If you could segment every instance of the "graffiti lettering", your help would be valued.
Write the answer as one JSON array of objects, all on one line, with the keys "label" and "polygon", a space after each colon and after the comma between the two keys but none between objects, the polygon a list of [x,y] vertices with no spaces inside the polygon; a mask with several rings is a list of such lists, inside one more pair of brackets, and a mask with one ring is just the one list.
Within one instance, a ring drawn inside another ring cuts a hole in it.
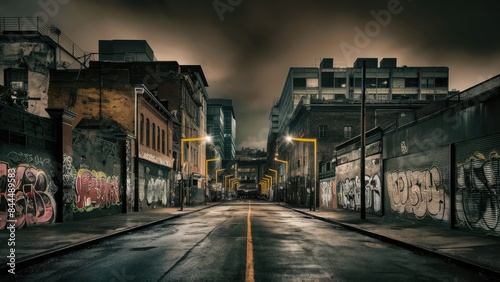
[{"label": "graffiti lettering", "polygon": [[[343,180],[338,183],[338,198],[339,206],[345,209],[358,210],[361,208],[361,185],[358,175],[354,178],[348,179],[348,178]],[[379,174],[372,175],[374,176],[365,175],[365,203],[367,209],[371,209],[375,212],[380,212],[382,207],[381,194],[381,180]]]},{"label": "graffiti lettering", "polygon": [[464,225],[474,228],[490,230],[500,230],[500,167],[500,157],[496,151],[492,151],[488,159],[478,152],[471,156],[462,164],[458,165],[457,170],[457,181],[456,204],[458,223]]},{"label": "graffiti lettering", "polygon": [[402,172],[396,171],[387,173],[387,189],[390,201],[391,209],[401,214],[405,213],[413,214],[418,218],[423,218],[429,215],[435,219],[448,220],[449,216],[448,211],[449,207],[445,206],[448,201],[445,191],[445,187],[441,179],[441,174],[438,168],[433,167],[428,170],[409,170]]},{"label": "graffiti lettering", "polygon": [[79,169],[77,173],[76,182],[76,193],[74,202],[75,204],[75,211],[91,211],[97,208],[107,208],[113,205],[120,205],[119,179],[115,176],[106,176],[105,172],[83,169]]},{"label": "graffiti lettering", "polygon": [[14,168],[9,168],[8,164],[4,162],[0,162],[0,229],[6,228],[8,205],[8,180],[7,182],[8,171],[15,171],[14,178],[14,211],[15,226],[18,228],[28,225],[43,223],[50,223],[55,221],[55,202],[52,195],[49,191],[51,181],[47,176],[44,171],[28,164],[22,164]]}]

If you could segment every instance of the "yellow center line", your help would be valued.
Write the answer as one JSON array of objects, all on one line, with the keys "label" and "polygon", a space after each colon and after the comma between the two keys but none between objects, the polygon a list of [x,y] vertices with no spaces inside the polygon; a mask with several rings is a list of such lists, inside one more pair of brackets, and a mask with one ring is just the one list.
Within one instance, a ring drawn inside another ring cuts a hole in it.
[{"label": "yellow center line", "polygon": [[246,269],[246,277],[245,281],[248,282],[254,282],[254,273],[253,252],[252,236],[251,231],[251,205],[249,202],[249,206],[247,220],[247,248]]}]

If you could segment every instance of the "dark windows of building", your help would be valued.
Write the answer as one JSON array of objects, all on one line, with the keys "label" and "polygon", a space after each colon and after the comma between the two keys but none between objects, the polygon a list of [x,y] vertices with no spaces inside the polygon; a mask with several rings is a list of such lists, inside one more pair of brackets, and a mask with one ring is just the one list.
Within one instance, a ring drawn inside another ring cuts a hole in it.
[{"label": "dark windows of building", "polygon": [[448,88],[448,77],[436,77],[435,80],[435,87],[444,87]]},{"label": "dark windows of building", "polygon": [[330,88],[334,87],[334,73],[332,72],[322,72],[321,75],[321,86],[324,87],[330,87]]},{"label": "dark windows of building", "polygon": [[421,78],[421,87],[424,88],[434,88],[435,86],[435,79],[433,78]]},{"label": "dark windows of building", "polygon": [[149,147],[150,145],[150,123],[149,118],[146,118],[146,146]]},{"label": "dark windows of building", "polygon": [[344,138],[348,139],[352,137],[352,126],[345,126],[344,129]]},{"label": "dark windows of building", "polygon": [[324,137],[326,137],[326,132],[327,126],[325,125],[319,125],[318,128],[319,135],[318,136],[319,138]]},{"label": "dark windows of building", "polygon": [[144,116],[142,113],[140,116],[140,144],[143,145],[144,143]]},{"label": "dark windows of building", "polygon": [[155,150],[156,148],[156,126],[154,122],[152,124],[152,149]]},{"label": "dark windows of building", "polygon": [[158,125],[157,128],[157,147],[156,149],[159,153],[160,149],[160,129]]},{"label": "dark windows of building", "polygon": [[165,134],[165,130],[162,130],[162,132],[161,136],[162,140],[161,145],[162,143],[161,150],[162,154],[165,154],[165,144],[166,146],[165,141],[166,143]]},{"label": "dark windows of building", "polygon": [[365,81],[366,88],[377,88],[377,79],[375,78],[366,78]]},{"label": "dark windows of building", "polygon": [[418,88],[418,78],[405,78],[405,87],[408,88]]},{"label": "dark windows of building", "polygon": [[17,90],[28,91],[28,70],[26,69],[14,69],[8,68],[10,69],[5,69],[4,74],[4,78],[5,86],[9,87],[14,90]]},{"label": "dark windows of building", "polygon": [[296,87],[306,87],[306,78],[293,78],[293,86]]},{"label": "dark windows of building", "polygon": [[379,78],[378,81],[378,88],[389,88],[390,86],[389,78]]},{"label": "dark windows of building", "polygon": [[346,78],[335,78],[334,81],[334,88],[346,88]]},{"label": "dark windows of building", "polygon": [[358,87],[358,88],[362,87],[362,78],[352,78],[352,76],[349,80],[349,83],[350,87]]}]

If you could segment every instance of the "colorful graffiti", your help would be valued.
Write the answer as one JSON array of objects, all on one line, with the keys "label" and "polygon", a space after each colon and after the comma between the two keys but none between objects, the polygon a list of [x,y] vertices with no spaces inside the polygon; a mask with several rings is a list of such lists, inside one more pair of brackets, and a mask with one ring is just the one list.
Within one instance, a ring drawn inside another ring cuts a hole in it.
[{"label": "colorful graffiti", "polygon": [[[358,175],[354,178],[347,178],[338,182],[337,186],[339,207],[346,209],[357,210],[361,209],[361,185]],[[377,213],[381,211],[382,207],[381,192],[382,194],[382,184],[379,174],[372,175],[374,176],[365,175],[365,205],[367,209]]]},{"label": "colorful graffiti", "polygon": [[74,207],[75,211],[91,211],[98,208],[106,208],[112,205],[119,205],[120,203],[119,179],[115,176],[107,176],[104,172],[91,170],[84,168],[78,169],[76,180],[76,192],[74,202]]},{"label": "colorful graffiti", "polygon": [[500,157],[497,151],[495,150],[489,154],[489,158],[478,152],[467,158],[464,163],[457,165],[457,180],[456,205],[458,224],[472,228],[500,231]]},{"label": "colorful graffiti", "polygon": [[435,219],[447,221],[449,218],[448,196],[445,191],[445,186],[442,180],[440,170],[436,167],[432,167],[431,169],[398,171],[387,172],[386,176],[387,190],[390,201],[391,209],[401,214],[405,213],[412,214],[418,218],[422,218],[429,216]]},{"label": "colorful graffiti", "polygon": [[7,171],[15,169],[15,190],[14,194],[16,229],[28,225],[54,222],[55,218],[55,202],[51,193],[50,194],[51,181],[44,171],[28,164],[21,164],[16,167],[10,167],[6,162],[0,162],[0,229],[4,229],[7,222],[7,216],[8,198],[7,190],[8,176]]}]

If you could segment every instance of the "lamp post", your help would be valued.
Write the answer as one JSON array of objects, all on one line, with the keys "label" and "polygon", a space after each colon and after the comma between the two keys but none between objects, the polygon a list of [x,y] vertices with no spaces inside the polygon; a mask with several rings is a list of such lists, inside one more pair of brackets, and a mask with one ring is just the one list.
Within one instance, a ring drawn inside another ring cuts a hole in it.
[{"label": "lamp post", "polygon": [[281,160],[276,157],[275,160],[276,161],[282,163],[286,164],[285,165],[285,191],[284,200],[286,203],[286,196],[288,184],[288,161],[282,160]]},{"label": "lamp post", "polygon": [[[181,138],[181,144],[180,159],[181,169],[182,170],[184,162],[184,143],[187,142],[200,141],[204,140],[208,142],[212,141],[211,140],[211,136],[204,136],[206,137],[186,138]],[[181,187],[180,196],[180,205],[181,211],[183,211],[184,201],[184,189],[183,185],[179,187]],[[183,175],[183,172],[181,171],[181,175]],[[183,177],[181,177],[182,181],[183,183]]]},{"label": "lamp post", "polygon": [[[230,177],[234,176],[233,174],[229,174],[225,176],[224,177],[224,186],[225,190],[227,190],[229,185],[228,177]],[[221,190],[221,201],[222,199],[222,194],[223,194]],[[227,180],[227,185],[226,183]]]},{"label": "lamp post", "polygon": [[221,159],[219,158],[213,158],[211,159],[206,159],[205,176],[206,183],[205,198],[205,206],[207,203],[207,197],[208,181],[208,168],[209,162],[213,161],[217,161]]},{"label": "lamp post", "polygon": [[[226,169],[217,169],[216,172],[216,184],[218,187],[218,173],[225,170]],[[222,183],[221,185],[221,195],[222,193]],[[217,199],[217,189],[216,191],[216,201]]]},{"label": "lamp post", "polygon": [[280,201],[278,199],[278,171],[274,169],[269,168],[269,171],[273,171],[271,172],[275,173],[275,180],[276,196],[276,201]]},{"label": "lamp post", "polygon": [[314,197],[312,201],[314,204],[311,205],[310,210],[315,210],[316,208],[316,200],[317,172],[317,142],[316,138],[303,138],[291,137],[287,137],[287,141],[291,141],[308,142],[313,143],[314,147],[314,184],[311,193],[311,197]]}]

